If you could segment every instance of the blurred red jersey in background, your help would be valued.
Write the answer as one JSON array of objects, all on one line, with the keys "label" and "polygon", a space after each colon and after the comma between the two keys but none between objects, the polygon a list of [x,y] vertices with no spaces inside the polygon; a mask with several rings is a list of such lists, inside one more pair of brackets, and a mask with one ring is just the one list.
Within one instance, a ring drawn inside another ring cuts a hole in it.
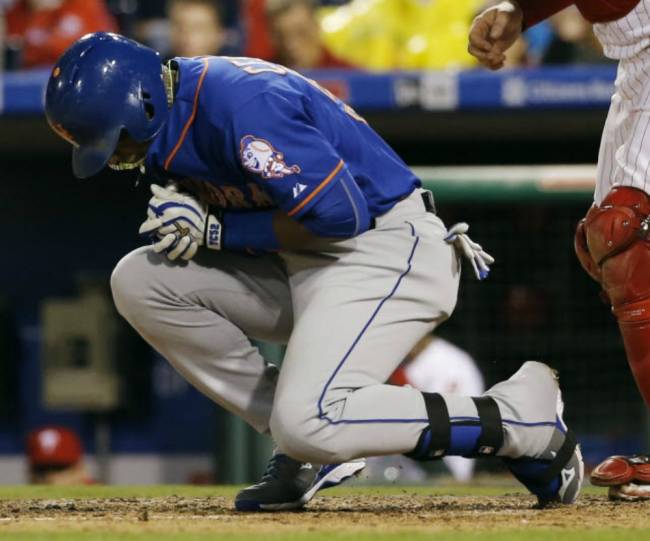
[{"label": "blurred red jersey in background", "polygon": [[6,16],[7,36],[10,47],[22,50],[21,67],[26,68],[52,65],[70,45],[80,37],[88,33],[98,31],[117,31],[116,23],[102,0],[17,0],[7,11]]}]

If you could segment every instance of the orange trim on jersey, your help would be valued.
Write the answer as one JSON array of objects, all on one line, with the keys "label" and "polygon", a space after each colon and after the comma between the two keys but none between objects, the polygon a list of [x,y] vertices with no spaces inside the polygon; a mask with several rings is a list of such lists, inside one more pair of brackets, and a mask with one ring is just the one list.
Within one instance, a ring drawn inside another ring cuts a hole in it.
[{"label": "orange trim on jersey", "polygon": [[345,162],[341,159],[332,172],[328,175],[326,179],[319,184],[305,199],[290,211],[288,213],[289,217],[293,216],[299,212],[303,208],[329,183],[333,180],[343,167]]},{"label": "orange trim on jersey", "polygon": [[195,120],[198,108],[198,99],[206,75],[209,67],[208,59],[204,59],[204,67],[199,79],[195,93],[194,98],[192,114],[186,123],[182,131],[178,141],[164,163],[164,169],[168,170],[174,158],[175,158],[183,143],[191,126]]}]

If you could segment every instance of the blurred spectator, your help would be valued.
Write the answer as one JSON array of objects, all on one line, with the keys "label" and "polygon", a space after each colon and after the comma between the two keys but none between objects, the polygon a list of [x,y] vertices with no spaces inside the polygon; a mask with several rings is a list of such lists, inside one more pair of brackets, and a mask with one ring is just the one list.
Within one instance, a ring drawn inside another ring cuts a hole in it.
[{"label": "blurred spectator", "polygon": [[170,56],[178,56],[189,57],[207,55],[215,55],[220,52],[226,40],[226,30],[223,24],[223,16],[220,10],[220,3],[213,0],[169,0],[167,12],[170,24]]},{"label": "blurred spectator", "polygon": [[549,294],[540,288],[536,288],[529,285],[512,284],[507,287],[503,304],[503,312],[506,324],[509,330],[518,333],[531,332],[544,330],[544,326],[549,325],[548,308],[547,301]]},{"label": "blurred spectator", "polygon": [[[23,67],[28,68],[52,65],[71,44],[85,34],[97,31],[117,31],[115,22],[102,0],[15,0],[5,14],[6,20],[7,45],[14,53],[13,68]],[[18,61],[15,57],[21,57]]]},{"label": "blurred spectator", "polygon": [[322,44],[319,23],[317,18],[315,2],[311,0],[266,0],[266,11],[271,39],[276,51],[275,61],[279,63],[298,70],[322,68],[350,68],[351,64],[332,55]]},{"label": "blurred spectator", "polygon": [[555,35],[543,56],[542,63],[547,64],[592,63],[603,63],[605,59],[600,45],[593,32],[591,24],[583,17],[574,5],[552,16],[550,22],[555,31]]},{"label": "blurred spectator", "polygon": [[27,436],[27,455],[30,483],[35,484],[64,485],[79,485],[92,483],[87,473],[83,460],[83,449],[79,437],[72,431],[63,427],[47,426],[31,431]]},{"label": "blurred spectator", "polygon": [[522,63],[531,66],[539,66],[550,44],[555,38],[555,30],[549,20],[545,20],[532,27],[527,29],[520,40],[525,43],[525,58],[522,59]]},{"label": "blurred spectator", "polygon": [[474,17],[484,4],[484,0],[353,0],[348,4],[337,8],[325,10],[322,25],[324,43],[335,55],[356,65],[378,70],[396,69],[457,68],[475,66],[476,62],[467,52],[466,36]]},{"label": "blurred spectator", "polygon": [[276,54],[269,32],[266,13],[266,0],[242,0],[242,7],[241,11],[242,23],[245,34],[245,55],[256,58],[267,59],[275,58]]},{"label": "blurred spectator", "polygon": [[[267,0],[240,0],[240,13],[241,23],[245,36],[245,49],[244,54],[247,56],[264,59],[277,59],[276,49],[271,38],[267,13]],[[350,0],[313,0],[313,8],[321,6],[334,6],[347,3]],[[320,9],[316,12],[320,16]],[[320,24],[318,31],[321,32]]]},{"label": "blurred spectator", "polygon": [[[120,4],[126,4],[130,7],[131,4],[135,3],[135,7],[134,11],[137,17],[142,20],[160,19],[165,18],[168,11],[169,4],[169,0],[129,0],[108,0],[110,6],[114,6],[113,10],[119,9]],[[239,16],[240,4],[248,0],[212,0],[216,4],[220,12],[224,26],[231,27],[237,25]],[[120,10],[125,11],[124,7]]]},{"label": "blurred spectator", "polygon": [[580,12],[575,6],[571,6],[558,13],[549,19],[527,30],[524,35],[507,54],[506,66],[538,66],[542,64],[568,64],[601,63],[612,62],[603,56],[601,47],[594,35],[591,24],[581,16]]},{"label": "blurred spectator", "polygon": [[139,21],[135,25],[135,38],[160,52],[164,57],[185,56],[197,56],[223,54],[235,55],[240,53],[240,34],[237,27],[239,22],[238,13],[238,3],[234,0],[169,0],[165,2],[143,2],[138,10]]},{"label": "blurred spectator", "polygon": [[166,0],[137,0],[137,16],[141,19],[157,19],[165,17],[166,9]]}]

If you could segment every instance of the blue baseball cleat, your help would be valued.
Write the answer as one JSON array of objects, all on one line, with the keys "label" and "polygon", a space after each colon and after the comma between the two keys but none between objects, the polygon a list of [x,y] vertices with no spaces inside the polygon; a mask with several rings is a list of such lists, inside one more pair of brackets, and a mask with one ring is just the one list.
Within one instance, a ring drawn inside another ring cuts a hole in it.
[{"label": "blue baseball cleat", "polygon": [[339,485],[348,479],[359,474],[366,467],[365,459],[358,459],[347,463],[318,466],[299,462],[281,453],[274,453],[260,482],[244,489],[238,493],[235,499],[235,510],[242,512],[280,511],[300,509],[305,506],[314,496],[318,491]]}]

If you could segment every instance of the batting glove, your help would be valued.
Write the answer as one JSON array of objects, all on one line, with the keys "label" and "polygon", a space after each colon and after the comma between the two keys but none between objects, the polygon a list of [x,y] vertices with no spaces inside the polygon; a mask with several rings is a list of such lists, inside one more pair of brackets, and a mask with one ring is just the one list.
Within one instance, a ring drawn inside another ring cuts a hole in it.
[{"label": "batting glove", "polygon": [[462,222],[451,227],[448,231],[447,235],[444,240],[455,247],[457,251],[470,261],[475,275],[478,280],[484,280],[489,274],[490,270],[489,266],[495,262],[494,258],[486,252],[466,234],[469,229],[469,224]]},{"label": "batting glove", "polygon": [[152,184],[151,191],[153,196],[148,203],[147,218],[140,226],[139,233],[152,239],[153,243],[153,250],[157,253],[165,253],[170,260],[175,260],[179,257],[184,260],[189,260],[197,253],[199,246],[205,246],[210,249],[221,250],[222,225],[218,217],[210,213],[208,207],[189,194],[179,193],[174,185],[163,187]]}]

